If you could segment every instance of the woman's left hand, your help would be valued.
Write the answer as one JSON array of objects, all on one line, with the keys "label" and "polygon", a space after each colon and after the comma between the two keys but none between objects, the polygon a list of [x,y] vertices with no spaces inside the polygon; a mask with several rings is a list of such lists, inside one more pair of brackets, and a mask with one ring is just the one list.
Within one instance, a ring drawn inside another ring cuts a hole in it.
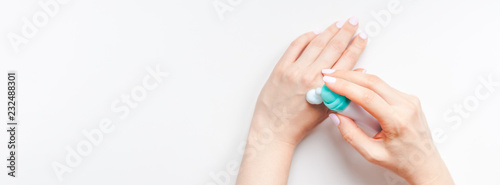
[{"label": "woman's left hand", "polygon": [[317,34],[310,32],[303,35],[298,38],[291,44],[275,67],[267,82],[260,93],[256,106],[252,122],[250,136],[252,136],[252,131],[261,134],[267,134],[272,131],[273,137],[279,141],[295,145],[299,143],[305,135],[328,116],[328,110],[325,106],[317,105],[312,105],[306,102],[305,96],[308,90],[319,87],[323,85],[321,69],[340,69],[349,70],[353,68],[364,49],[367,42],[366,34],[361,33],[353,38],[358,27],[358,19],[354,17],[347,21],[339,21],[329,27],[321,33]]}]

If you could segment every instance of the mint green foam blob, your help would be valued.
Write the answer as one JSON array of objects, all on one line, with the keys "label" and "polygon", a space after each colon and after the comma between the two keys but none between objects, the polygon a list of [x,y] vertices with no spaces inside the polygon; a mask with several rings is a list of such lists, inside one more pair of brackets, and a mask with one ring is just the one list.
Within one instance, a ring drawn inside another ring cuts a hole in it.
[{"label": "mint green foam blob", "polygon": [[344,96],[338,94],[332,91],[325,85],[323,85],[321,92],[321,96],[325,105],[326,106],[330,109],[336,112],[338,112],[342,111],[349,105],[350,101],[349,99]]}]

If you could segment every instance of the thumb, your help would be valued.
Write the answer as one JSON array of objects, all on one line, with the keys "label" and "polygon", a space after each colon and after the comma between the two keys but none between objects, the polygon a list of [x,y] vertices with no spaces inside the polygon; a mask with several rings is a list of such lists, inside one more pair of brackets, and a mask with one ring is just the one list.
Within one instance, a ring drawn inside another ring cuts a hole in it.
[{"label": "thumb", "polygon": [[354,121],[349,118],[339,114],[335,114],[331,113],[329,117],[333,120],[333,122],[337,124],[340,132],[344,139],[364,157],[366,158],[371,156],[369,152],[370,150],[377,146],[377,143],[356,125]]}]

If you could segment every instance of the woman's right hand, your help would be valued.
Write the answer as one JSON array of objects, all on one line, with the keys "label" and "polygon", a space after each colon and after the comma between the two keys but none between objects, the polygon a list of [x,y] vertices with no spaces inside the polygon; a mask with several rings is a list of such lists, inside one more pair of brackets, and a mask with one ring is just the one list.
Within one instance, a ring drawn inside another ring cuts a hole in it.
[{"label": "woman's right hand", "polygon": [[379,78],[377,76],[356,71],[338,70],[324,75],[323,80],[328,88],[337,93],[346,97],[361,106],[376,118],[379,122],[383,130],[373,137],[367,135],[350,119],[344,116],[337,114],[330,114],[330,118],[336,123],[344,139],[354,147],[364,158],[373,163],[381,166],[392,171],[405,179],[411,184],[454,184],[452,179],[445,164],[441,158],[433,142],[427,122],[422,110],[418,99],[414,96],[406,94],[394,89]]}]

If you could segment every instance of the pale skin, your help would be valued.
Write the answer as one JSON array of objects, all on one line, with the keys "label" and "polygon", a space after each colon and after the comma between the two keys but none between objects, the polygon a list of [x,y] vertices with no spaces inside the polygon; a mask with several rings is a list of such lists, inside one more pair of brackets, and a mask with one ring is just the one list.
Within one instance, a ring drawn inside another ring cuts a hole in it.
[{"label": "pale skin", "polygon": [[[371,162],[392,171],[406,180],[409,184],[454,184],[446,166],[435,147],[424,115],[417,98],[394,89],[376,76],[367,73],[362,69],[351,71],[366,46],[367,40],[365,33],[355,34],[358,27],[357,18],[352,18],[347,21],[337,22],[318,34],[312,32],[304,34],[292,42],[275,67],[259,96],[251,123],[244,155],[237,180],[237,185],[283,185],[287,183],[291,163],[295,148],[307,134],[321,122],[329,117],[336,124],[344,139],[366,159]],[[350,99],[364,108],[378,120],[383,130],[373,137],[369,137],[350,119],[341,115],[337,115],[322,105],[310,105],[304,98],[308,90],[322,86],[324,84],[333,91]]]}]

